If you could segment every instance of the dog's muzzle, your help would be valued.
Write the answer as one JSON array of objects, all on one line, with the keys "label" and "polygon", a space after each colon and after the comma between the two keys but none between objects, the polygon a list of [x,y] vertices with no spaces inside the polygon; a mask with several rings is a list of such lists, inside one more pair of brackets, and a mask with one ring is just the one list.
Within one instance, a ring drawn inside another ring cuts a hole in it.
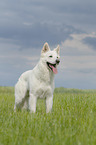
[{"label": "dog's muzzle", "polygon": [[56,61],[56,64],[59,64],[60,62],[60,60],[58,58]]}]

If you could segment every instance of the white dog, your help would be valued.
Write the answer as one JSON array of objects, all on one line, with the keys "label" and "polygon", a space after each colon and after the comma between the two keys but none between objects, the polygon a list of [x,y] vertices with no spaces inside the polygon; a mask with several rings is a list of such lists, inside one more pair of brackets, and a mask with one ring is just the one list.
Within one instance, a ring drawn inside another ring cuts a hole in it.
[{"label": "white dog", "polygon": [[57,72],[57,65],[58,65],[60,61],[59,50],[59,44],[52,52],[50,49],[48,43],[45,43],[42,49],[41,53],[41,57],[39,63],[35,66],[33,70],[30,70],[23,73],[20,77],[16,85],[15,86],[15,103],[14,110],[16,110],[16,108],[20,108],[19,109],[23,108],[31,110],[29,111],[35,113],[36,111],[36,106],[37,98],[45,98],[46,100],[46,113],[50,112],[52,108],[53,100],[54,82],[54,74],[58,73]]}]

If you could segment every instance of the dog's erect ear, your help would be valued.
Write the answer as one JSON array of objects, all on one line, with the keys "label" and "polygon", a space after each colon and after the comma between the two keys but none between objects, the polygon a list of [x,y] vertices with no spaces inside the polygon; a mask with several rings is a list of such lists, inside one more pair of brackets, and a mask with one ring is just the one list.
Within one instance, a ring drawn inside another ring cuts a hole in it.
[{"label": "dog's erect ear", "polygon": [[54,49],[57,53],[59,56],[60,50],[60,46],[58,44],[57,48]]},{"label": "dog's erect ear", "polygon": [[44,53],[48,52],[50,49],[48,43],[46,42],[43,47],[41,52]]}]

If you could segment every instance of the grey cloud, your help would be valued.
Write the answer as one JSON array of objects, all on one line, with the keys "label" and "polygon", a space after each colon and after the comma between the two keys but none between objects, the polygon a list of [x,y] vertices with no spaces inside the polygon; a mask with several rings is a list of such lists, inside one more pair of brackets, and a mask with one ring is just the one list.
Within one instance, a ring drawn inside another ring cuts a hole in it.
[{"label": "grey cloud", "polygon": [[[85,75],[90,74],[91,74],[91,73],[95,75],[96,73],[96,68],[92,68],[88,67],[90,68],[68,68],[64,71],[69,72],[71,72],[73,74],[77,73],[80,74],[80,73]],[[79,66],[79,63],[78,64]]]},{"label": "grey cloud", "polygon": [[89,37],[85,37],[87,38],[83,39],[83,42],[89,45],[95,50],[96,50],[96,38]]},{"label": "grey cloud", "polygon": [[84,68],[82,69],[76,69],[76,72],[79,73],[86,74],[86,75],[91,73],[95,75],[96,73],[96,68],[93,68],[89,69],[91,68],[87,69],[89,68],[85,69]]},{"label": "grey cloud", "polygon": [[50,42],[50,45],[55,45],[59,44],[63,41],[67,39],[69,36],[70,38],[70,34],[75,33],[80,33],[80,31],[79,30],[74,28],[74,27],[63,24],[56,24],[50,23],[52,24],[44,23],[33,23],[32,25],[28,25],[20,24],[19,25],[14,23],[14,24],[9,25],[9,24],[6,26],[1,26],[0,29],[0,37],[3,38],[7,39],[11,39],[15,44],[20,45],[21,49],[26,48],[32,48],[30,47],[41,48],[43,44],[43,43],[47,41]]},{"label": "grey cloud", "polygon": [[95,0],[93,5],[92,1],[88,1],[86,2],[85,0],[85,2],[81,0],[82,1],[78,1],[78,3],[75,1],[76,2],[70,1],[70,3],[67,3],[63,4],[65,3],[60,3],[59,7],[58,4],[56,8],[55,6],[55,10],[58,10],[58,12],[63,13],[73,13],[74,14],[75,13],[88,14],[86,15],[91,14],[96,14],[96,9],[95,8],[96,2]]},{"label": "grey cloud", "polygon": [[[88,25],[90,28],[90,24],[94,25],[95,28],[96,20],[94,19],[96,15],[96,10],[95,5],[96,7],[96,1],[94,0],[90,1],[90,0],[83,1],[85,0],[81,0],[77,2],[77,0],[67,0],[69,1],[61,0],[54,1],[48,0],[50,1],[38,0],[27,0],[29,1],[23,0],[19,0],[15,1],[9,0],[5,0],[0,3],[0,9],[1,11],[0,16],[1,24],[3,21],[3,26],[5,23],[5,27],[8,23],[11,24],[14,22],[19,25],[23,23],[24,21],[27,22],[33,23],[38,22],[44,22],[44,21],[48,22],[50,21],[57,24],[58,22],[62,24],[63,23],[73,25],[78,27],[78,25],[82,27],[83,29],[87,27],[88,30]],[[92,29],[91,27],[90,29]]]}]

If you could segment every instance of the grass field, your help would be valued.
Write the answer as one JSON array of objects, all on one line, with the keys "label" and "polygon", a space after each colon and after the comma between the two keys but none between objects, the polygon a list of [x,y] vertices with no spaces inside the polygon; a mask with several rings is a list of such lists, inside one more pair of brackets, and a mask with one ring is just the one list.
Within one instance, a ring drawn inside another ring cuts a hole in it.
[{"label": "grass field", "polygon": [[38,100],[37,106],[37,110],[36,114],[30,114],[29,112],[25,111],[19,111],[15,113],[13,110],[14,106],[14,89],[11,87],[0,87],[0,145],[96,145],[96,90],[81,90],[69,89],[59,88],[55,90],[54,95],[54,100],[52,113],[46,114],[45,111],[45,107],[44,100]]}]

